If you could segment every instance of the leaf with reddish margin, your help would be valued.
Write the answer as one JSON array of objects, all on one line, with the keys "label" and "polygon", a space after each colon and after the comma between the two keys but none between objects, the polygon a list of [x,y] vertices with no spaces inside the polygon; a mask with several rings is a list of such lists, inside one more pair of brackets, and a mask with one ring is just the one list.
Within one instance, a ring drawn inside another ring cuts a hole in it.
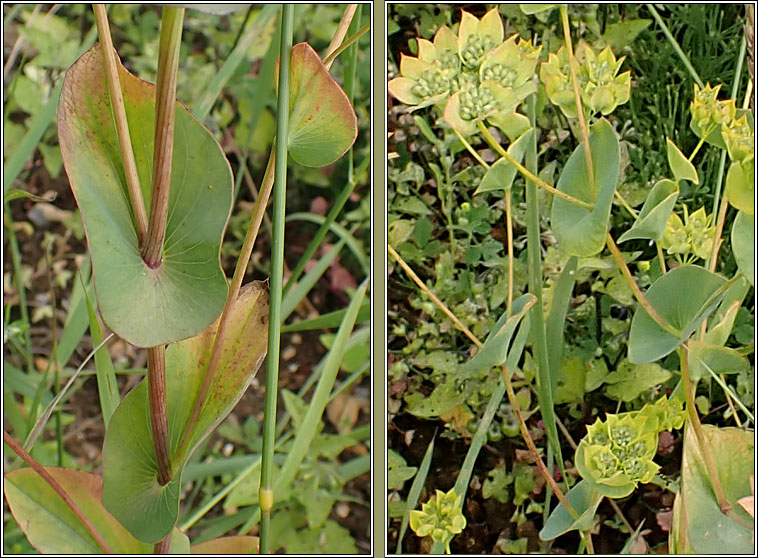
[{"label": "leaf with reddish margin", "polygon": [[190,417],[210,356],[218,324],[218,320],[197,336],[171,345],[166,351],[167,408],[171,461],[176,474],[168,484],[161,486],[157,480],[157,466],[151,436],[147,383],[143,381],[126,396],[112,417],[106,436],[103,451],[104,475],[103,504],[137,538],[146,542],[157,542],[167,535],[178,519],[181,473],[186,461],[200,442],[227,416],[247,388],[266,354],[268,331],[268,286],[261,282],[253,282],[242,288],[236,302],[232,307],[219,362],[204,405],[185,450],[181,455],[177,454],[179,443]]},{"label": "leaf with reddish margin", "polygon": [[[70,67],[65,76],[58,112],[59,141],[64,164],[83,219],[93,263],[97,300],[103,319],[114,332],[134,345],[146,347],[169,343],[197,335],[219,316],[229,291],[220,263],[220,245],[231,209],[233,186],[230,166],[214,137],[184,106],[177,102],[169,205],[162,265],[150,270],[141,257],[107,85],[101,48],[97,44]],[[155,120],[155,86],[132,76],[119,62],[118,67],[131,139],[144,200],[150,200]]]},{"label": "leaf with reddish margin", "polygon": [[[315,51],[306,43],[300,43],[292,47],[289,92],[288,151],[293,160],[302,165],[312,167],[320,167],[328,165],[340,158],[353,144],[357,136],[357,117],[350,101],[343,90],[330,74]],[[279,62],[277,59],[276,73],[278,85]]]},{"label": "leaf with reddish margin", "polygon": [[[6,497],[12,514],[34,548],[44,554],[102,554],[103,552],[76,515],[43,478],[30,468],[22,468],[6,474],[4,485]],[[46,471],[54,478],[81,509],[116,554],[143,554],[152,552],[152,546],[138,541],[104,508],[101,501],[102,478],[95,474],[68,468],[46,467]]]}]

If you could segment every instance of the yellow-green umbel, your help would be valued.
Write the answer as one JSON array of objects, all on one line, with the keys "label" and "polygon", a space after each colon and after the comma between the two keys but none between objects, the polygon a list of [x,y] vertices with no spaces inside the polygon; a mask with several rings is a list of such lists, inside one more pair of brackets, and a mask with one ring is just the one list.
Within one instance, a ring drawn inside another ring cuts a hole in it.
[{"label": "yellow-green umbel", "polygon": [[446,553],[450,553],[449,545],[454,535],[462,532],[466,525],[466,520],[461,511],[462,495],[456,495],[454,488],[446,493],[436,489],[436,495],[422,505],[422,509],[410,511],[409,524],[414,532],[420,537],[431,536],[434,541],[444,545]]}]

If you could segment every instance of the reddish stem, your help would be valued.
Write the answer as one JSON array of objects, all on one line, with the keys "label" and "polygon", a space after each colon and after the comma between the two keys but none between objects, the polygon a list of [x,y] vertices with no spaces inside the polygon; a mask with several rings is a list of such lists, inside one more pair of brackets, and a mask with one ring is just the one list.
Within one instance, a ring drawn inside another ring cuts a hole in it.
[{"label": "reddish stem", "polygon": [[148,348],[148,383],[150,419],[158,472],[158,481],[161,486],[166,485],[172,479],[169,445],[166,402],[165,346],[160,346]]}]

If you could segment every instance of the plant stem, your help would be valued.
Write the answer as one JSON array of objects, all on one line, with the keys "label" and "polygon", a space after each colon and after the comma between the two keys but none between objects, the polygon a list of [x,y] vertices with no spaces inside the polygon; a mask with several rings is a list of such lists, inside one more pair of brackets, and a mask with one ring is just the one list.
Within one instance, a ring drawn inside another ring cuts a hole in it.
[{"label": "plant stem", "polygon": [[154,554],[170,554],[171,538],[171,532],[165,538],[158,542],[154,544]]},{"label": "plant stem", "polygon": [[[715,182],[714,200],[712,214],[720,213],[721,208],[721,204],[726,204],[725,199],[721,198],[724,171],[726,162],[727,151],[722,149],[721,153],[718,170]],[[731,98],[736,100],[739,88],[742,66],[746,51],[746,42],[744,34],[740,44],[740,50],[737,59],[735,70],[735,75],[730,94]]]},{"label": "plant stem", "polygon": [[287,133],[288,127],[290,60],[292,44],[293,14],[293,5],[285,3],[282,7],[280,47],[280,64],[277,106],[276,162],[272,232],[270,310],[265,397],[261,475],[259,494],[259,504],[261,511],[260,540],[260,553],[265,554],[270,553],[270,515],[274,502],[273,479],[273,452],[275,440],[276,410],[277,405],[282,293],[283,288],[284,234],[287,168]]},{"label": "plant stem", "polygon": [[113,551],[82,510],[57,481],[53,478],[51,474],[27,453],[16,440],[11,437],[4,429],[3,436],[4,442],[42,478],[58,495],[76,516],[103,551],[108,554],[113,554]]},{"label": "plant stem", "polygon": [[[327,70],[329,70],[335,58],[334,57],[330,58],[330,57],[342,43],[354,16],[357,8],[357,4],[348,4],[345,9],[345,10],[331,41],[324,59],[324,64]],[[328,58],[329,63],[325,62]]]},{"label": "plant stem", "polygon": [[220,317],[209,360],[190,415],[175,453],[176,458],[181,459],[187,449],[214,378],[224,344],[226,332],[231,314],[231,310],[238,297],[265,211],[274,181],[275,152],[271,152],[264,177],[261,191],[256,200],[251,219],[236,266],[225,305]]},{"label": "plant stem", "polygon": [[[543,271],[541,263],[541,234],[539,210],[539,202],[536,188],[537,182],[526,180],[526,202],[528,278],[529,292],[537,298],[537,302],[530,312],[531,322],[531,336],[533,351],[536,355],[538,369],[537,380],[539,407],[545,424],[548,441],[553,447],[563,478],[568,482],[555,420],[553,392],[549,353],[547,343],[542,294],[543,280]],[[536,108],[536,95],[531,95],[527,101],[526,113],[534,130],[526,151],[526,162],[533,177],[537,171],[538,160],[537,149]]]},{"label": "plant stem", "polygon": [[333,61],[340,54],[348,48],[370,29],[370,23],[368,23],[360,28],[355,34],[350,37],[344,42],[333,52],[327,57],[323,61],[326,66],[329,67]]},{"label": "plant stem", "polygon": [[172,479],[168,430],[166,399],[165,348],[164,345],[148,348],[147,368],[150,417],[152,434],[158,472],[158,481],[161,486],[166,485]]},{"label": "plant stem", "polygon": [[440,309],[478,348],[482,348],[482,343],[478,339],[447,307],[421,280],[396,251],[388,244],[388,252],[398,263],[408,275],[419,287]]},{"label": "plant stem", "polygon": [[105,6],[101,4],[93,4],[94,13],[103,56],[114,119],[119,142],[130,201],[135,220],[139,247],[143,246],[146,239],[148,224],[144,203],[131,142],[125,108],[117,66],[116,53],[114,49],[110,33]]},{"label": "plant stem", "polygon": [[665,274],[667,272],[665,259],[660,242],[658,241],[655,242],[656,246],[657,254],[659,261],[661,269],[662,274]]},{"label": "plant stem", "polygon": [[567,9],[565,5],[560,5],[560,11],[562,23],[565,45],[567,50],[569,61],[569,67],[578,119],[585,149],[584,150],[585,158],[590,190],[593,201],[595,200],[595,180],[591,155],[588,129],[585,121],[579,86],[576,74],[576,62],[573,51]]},{"label": "plant stem", "polygon": [[676,337],[680,337],[681,333],[668,323],[655,309],[649,302],[637,284],[624,260],[622,255],[615,242],[608,231],[606,238],[606,243],[626,281],[633,293],[633,294],[640,304],[652,319],[663,329],[670,334]]},{"label": "plant stem", "polygon": [[163,6],[162,17],[157,80],[156,85],[156,111],[150,217],[146,242],[142,252],[143,261],[153,270],[161,264],[164,238],[167,220],[171,177],[174,136],[176,96],[176,83],[184,13],[184,8],[176,8]]},{"label": "plant stem", "polygon": [[689,374],[688,361],[688,354],[689,348],[686,344],[684,348],[679,347],[678,352],[680,357],[682,380],[684,384],[686,403],[686,408],[690,421],[690,423],[695,432],[699,447],[712,482],[712,486],[720,507],[722,513],[726,514],[731,510],[731,506],[726,497],[720,482],[715,464],[709,447],[708,447],[704,432],[697,413],[694,394],[694,385]]},{"label": "plant stem", "polygon": [[549,185],[531,172],[503,149],[491,134],[483,123],[479,121],[478,127],[489,144],[500,156],[504,158],[516,168],[525,178],[556,196],[581,207],[591,210],[595,207],[593,204],[578,199]]},{"label": "plant stem", "polygon": [[513,238],[512,211],[512,191],[510,188],[505,192],[506,210],[506,225],[507,247],[508,274],[507,279],[507,315],[510,316],[513,301],[514,279],[514,261]]},{"label": "plant stem", "polygon": [[682,50],[653,5],[654,4],[645,4],[645,5],[651,13],[664,34],[694,80],[699,86],[701,89],[705,86],[686,55]]}]

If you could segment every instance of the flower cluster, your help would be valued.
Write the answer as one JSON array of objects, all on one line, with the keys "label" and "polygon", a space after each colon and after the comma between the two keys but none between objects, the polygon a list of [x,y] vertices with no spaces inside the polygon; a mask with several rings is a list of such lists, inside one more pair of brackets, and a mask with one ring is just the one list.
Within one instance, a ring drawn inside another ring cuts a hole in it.
[{"label": "flower cluster", "polygon": [[579,444],[576,454],[576,466],[583,478],[594,485],[600,493],[612,498],[625,497],[635,489],[638,483],[650,482],[660,467],[652,461],[656,453],[659,432],[683,427],[685,415],[680,400],[669,400],[664,396],[654,404],[648,404],[640,411],[617,414],[608,414],[605,421],[598,420],[588,428],[588,433]]},{"label": "flower cluster", "polygon": [[687,209],[684,205],[684,222],[676,213],[672,213],[667,222],[662,241],[662,247],[666,249],[668,254],[694,254],[697,258],[706,259],[710,256],[714,240],[715,228],[711,223],[711,217],[707,216],[703,207],[691,214],[687,214]]},{"label": "flower cluster", "polygon": [[476,132],[478,122],[486,120],[497,126],[513,140],[529,127],[527,118],[515,112],[521,102],[537,88],[533,79],[540,49],[514,35],[505,40],[503,24],[497,8],[492,8],[480,20],[464,10],[457,34],[445,26],[438,30],[432,42],[418,38],[418,57],[401,56],[400,76],[391,80],[388,85],[389,92],[403,103],[419,108],[434,105],[443,111],[444,121],[464,135],[470,135]]},{"label": "flower cluster", "polygon": [[691,117],[691,127],[699,137],[719,147],[726,149],[732,162],[728,171],[726,181],[726,191],[730,203],[739,210],[752,215],[754,211],[754,136],[752,116],[749,111],[737,109],[734,99],[722,100],[717,99],[722,84],[711,87],[709,83],[701,90],[696,83],[694,89],[695,95],[690,107]]},{"label": "flower cluster", "polygon": [[466,520],[461,511],[462,495],[456,495],[454,487],[447,493],[437,490],[435,496],[422,505],[422,510],[414,510],[410,512],[410,525],[413,531],[420,537],[431,536],[434,541],[445,545],[445,553],[450,553],[449,545],[454,535],[462,532],[466,525]]},{"label": "flower cluster", "polygon": [[[630,70],[616,76],[625,57],[617,59],[608,46],[598,54],[585,41],[580,41],[575,55],[577,63],[577,80],[583,105],[593,114],[600,112],[604,115],[610,114],[618,105],[628,102],[630,94]],[[549,99],[560,108],[568,118],[577,118],[576,105],[570,71],[568,53],[565,47],[561,47],[556,54],[551,53],[547,63],[542,64],[540,70],[540,79],[544,83]]]}]

